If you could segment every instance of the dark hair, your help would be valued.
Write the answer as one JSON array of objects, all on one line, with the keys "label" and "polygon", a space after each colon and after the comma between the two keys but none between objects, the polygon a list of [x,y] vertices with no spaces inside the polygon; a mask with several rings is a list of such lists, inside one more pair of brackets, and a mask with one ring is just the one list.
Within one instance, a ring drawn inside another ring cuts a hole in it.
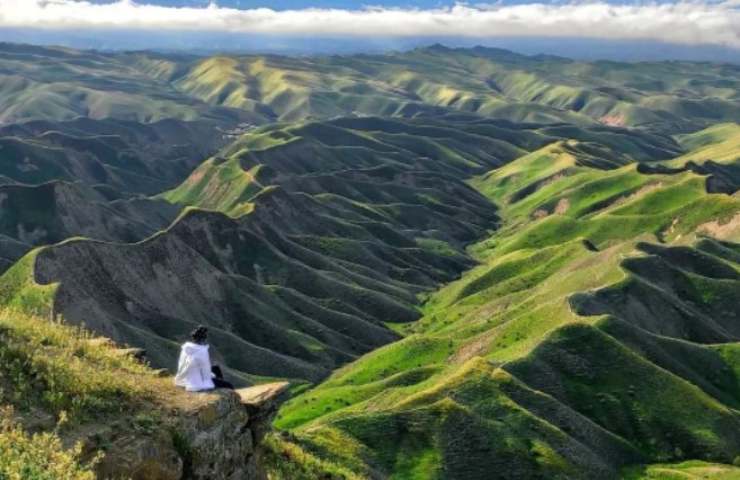
[{"label": "dark hair", "polygon": [[201,325],[191,332],[191,336],[192,340],[196,343],[202,343],[206,341],[207,337],[208,331],[207,327]]}]

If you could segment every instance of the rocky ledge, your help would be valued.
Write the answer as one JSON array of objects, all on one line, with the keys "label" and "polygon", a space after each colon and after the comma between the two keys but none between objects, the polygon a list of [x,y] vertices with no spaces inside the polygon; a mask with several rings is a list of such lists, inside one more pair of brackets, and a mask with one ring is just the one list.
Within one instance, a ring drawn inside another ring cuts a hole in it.
[{"label": "rocky ledge", "polygon": [[[205,393],[185,394],[177,399],[177,406],[168,425],[149,430],[146,434],[136,433],[116,435],[115,426],[108,426],[106,454],[97,467],[99,478],[125,478],[135,480],[178,480],[182,479],[205,480],[243,480],[262,479],[266,477],[260,465],[259,445],[270,426],[279,405],[287,395],[288,383],[279,382],[236,390],[218,390]],[[95,432],[94,436],[99,439],[102,432]]]}]

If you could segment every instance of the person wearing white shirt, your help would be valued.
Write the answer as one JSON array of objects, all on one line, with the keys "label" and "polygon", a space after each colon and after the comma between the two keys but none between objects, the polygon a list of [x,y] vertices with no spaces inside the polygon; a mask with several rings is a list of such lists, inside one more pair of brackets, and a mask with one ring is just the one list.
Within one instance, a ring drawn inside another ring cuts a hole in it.
[{"label": "person wearing white shirt", "polygon": [[207,340],[208,329],[201,325],[191,333],[191,340],[182,345],[178,363],[178,367],[174,381],[176,385],[190,392],[195,392],[223,388],[234,389],[233,385],[224,380],[221,370],[217,365],[211,366],[209,347]]}]

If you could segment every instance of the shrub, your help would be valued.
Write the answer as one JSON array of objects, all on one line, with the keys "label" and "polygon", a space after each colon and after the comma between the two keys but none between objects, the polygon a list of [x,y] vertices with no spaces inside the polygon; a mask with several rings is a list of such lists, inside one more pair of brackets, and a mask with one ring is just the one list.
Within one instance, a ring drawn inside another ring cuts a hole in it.
[{"label": "shrub", "polygon": [[278,433],[271,433],[264,439],[262,460],[270,480],[360,480],[365,477],[359,476],[345,468],[326,460],[318,458],[293,441],[283,438]]},{"label": "shrub", "polygon": [[24,432],[12,419],[12,411],[8,408],[0,408],[0,480],[94,480],[96,475],[90,470],[91,465],[84,465],[79,462],[81,447],[80,444],[70,450],[64,450],[58,436],[51,432],[29,435]]}]

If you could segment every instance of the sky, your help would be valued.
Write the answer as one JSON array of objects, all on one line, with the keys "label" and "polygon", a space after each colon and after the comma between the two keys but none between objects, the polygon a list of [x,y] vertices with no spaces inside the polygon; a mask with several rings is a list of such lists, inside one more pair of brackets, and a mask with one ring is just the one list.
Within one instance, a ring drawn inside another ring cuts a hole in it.
[{"label": "sky", "polygon": [[[149,0],[141,3],[146,3],[165,6],[184,7],[204,7],[215,2],[218,6],[225,7],[243,9],[266,7],[276,10],[303,9],[308,8],[328,8],[358,10],[370,6],[377,6],[399,8],[414,8],[427,9],[453,6],[457,2],[448,0],[371,0],[367,1],[337,0],[274,0],[268,1],[258,0],[203,0]],[[97,0],[91,3],[113,3],[117,0]],[[526,3],[526,0],[509,1],[505,3]]]},{"label": "sky", "polygon": [[[214,2],[193,0],[0,0],[0,42],[28,39],[32,43],[86,43],[111,48],[132,46],[129,37],[139,36],[137,45],[150,38],[152,48],[193,48],[195,38],[207,49],[249,45],[281,44],[306,47],[306,40],[342,39],[361,50],[361,45],[411,45],[441,38],[452,44],[493,44],[520,38],[524,44],[540,38],[543,53],[549,53],[547,43],[560,44],[580,40],[584,44],[610,44],[613,51],[618,53],[619,45],[663,45],[686,48],[688,52],[706,49],[740,55],[740,0],[691,0],[676,2],[633,1],[617,3],[600,0],[541,2],[529,0],[454,3],[441,0],[373,0],[369,3],[344,0],[221,0]],[[673,50],[680,56],[680,48]]]},{"label": "sky", "polygon": [[[223,7],[245,9],[267,7],[276,10],[283,10],[313,8],[328,8],[354,10],[359,10],[368,7],[405,8],[430,9],[448,7],[461,3],[472,5],[479,4],[503,4],[510,5],[517,4],[536,3],[529,0],[481,1],[470,1],[464,2],[452,0],[370,0],[364,1],[342,0],[227,0],[143,0],[138,3],[147,3],[155,5],[179,7],[207,7],[211,2]],[[622,0],[609,2],[615,4],[676,3],[671,1],[651,2],[641,2],[637,0]],[[95,0],[91,2],[100,4],[115,3],[116,0]],[[565,1],[554,2],[550,1],[545,3],[570,3]]]},{"label": "sky", "polygon": [[[373,0],[369,2],[362,2],[347,0],[274,0],[270,1],[250,0],[218,0],[214,2],[210,0],[151,0],[146,3],[170,6],[206,6],[211,3],[216,3],[220,6],[245,9],[249,8],[268,7],[275,9],[326,8],[359,9],[367,5],[402,7],[431,8],[453,5],[455,2],[438,0]],[[101,0],[95,3],[111,3],[116,0]]]}]

